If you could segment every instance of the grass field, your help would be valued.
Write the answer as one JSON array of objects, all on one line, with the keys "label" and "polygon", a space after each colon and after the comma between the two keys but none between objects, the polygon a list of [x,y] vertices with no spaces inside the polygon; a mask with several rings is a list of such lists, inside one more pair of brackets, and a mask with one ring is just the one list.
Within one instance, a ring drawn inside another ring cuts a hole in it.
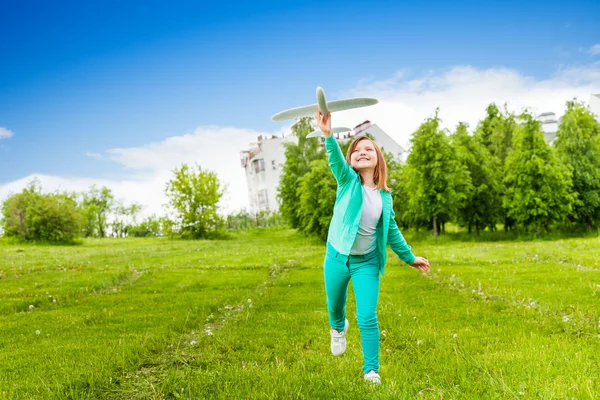
[{"label": "grass field", "polygon": [[261,230],[239,233],[230,241],[175,241],[164,239],[87,240],[79,246],[41,246],[10,244],[0,239],[0,399],[200,399],[368,398],[471,399],[517,398],[522,399],[600,399],[600,238],[509,242],[412,242],[414,253],[427,257],[433,266],[429,273],[421,273],[401,263],[391,252],[380,294],[379,315],[381,334],[381,386],[366,385],[362,379],[362,359],[352,293],[349,298],[348,351],[340,358],[329,355],[329,337],[322,274],[324,246],[288,230]]}]

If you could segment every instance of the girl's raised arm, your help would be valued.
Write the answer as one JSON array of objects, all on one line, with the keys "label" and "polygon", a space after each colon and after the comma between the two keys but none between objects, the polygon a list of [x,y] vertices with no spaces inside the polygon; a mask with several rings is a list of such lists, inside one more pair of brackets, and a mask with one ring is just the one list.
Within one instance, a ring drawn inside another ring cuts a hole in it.
[{"label": "girl's raised arm", "polygon": [[354,171],[350,165],[346,161],[336,140],[332,135],[331,128],[331,114],[323,115],[321,111],[317,109],[316,118],[317,124],[325,136],[325,147],[327,152],[329,165],[335,178],[339,185],[343,185],[351,179],[353,179]]}]

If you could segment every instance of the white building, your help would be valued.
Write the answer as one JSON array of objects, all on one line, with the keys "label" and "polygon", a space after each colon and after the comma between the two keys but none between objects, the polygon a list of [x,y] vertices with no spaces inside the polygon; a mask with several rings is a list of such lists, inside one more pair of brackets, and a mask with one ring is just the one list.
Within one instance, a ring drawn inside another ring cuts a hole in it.
[{"label": "white building", "polygon": [[541,127],[546,143],[552,144],[557,135],[558,127],[561,121],[562,121],[562,117],[557,120],[556,115],[554,112],[547,112],[540,114],[537,118],[541,123]]},{"label": "white building", "polygon": [[249,149],[240,152],[241,166],[245,169],[246,175],[249,199],[250,211],[254,213],[260,211],[268,211],[275,212],[278,208],[277,193],[277,189],[282,168],[285,161],[285,148],[284,143],[289,142],[296,142],[296,136],[290,135],[281,137],[275,136],[269,138],[261,136],[257,137],[257,142],[251,144]]},{"label": "white building", "polygon": [[590,97],[589,103],[589,107],[591,111],[595,116],[598,121],[600,121],[600,93],[598,94],[591,94]]},{"label": "white building", "polygon": [[[256,143],[250,143],[250,148],[240,152],[241,166],[245,169],[247,181],[250,208],[250,212],[267,211],[274,212],[278,210],[279,204],[277,197],[277,190],[282,169],[285,162],[285,148],[284,143],[297,141],[297,137],[292,134],[280,137],[276,136],[268,137],[259,136]],[[346,141],[358,135],[368,133],[374,137],[377,144],[387,152],[404,160],[406,156],[406,150],[397,143],[375,124],[365,121],[346,134],[335,134],[336,138],[341,141]]]},{"label": "white building", "polygon": [[[552,145],[557,135],[558,128],[562,121],[562,116],[557,119],[555,112],[546,112],[538,115],[537,119],[541,122],[541,126],[546,142]],[[590,110],[594,115],[597,120],[600,121],[600,94],[591,94],[588,104]]]}]

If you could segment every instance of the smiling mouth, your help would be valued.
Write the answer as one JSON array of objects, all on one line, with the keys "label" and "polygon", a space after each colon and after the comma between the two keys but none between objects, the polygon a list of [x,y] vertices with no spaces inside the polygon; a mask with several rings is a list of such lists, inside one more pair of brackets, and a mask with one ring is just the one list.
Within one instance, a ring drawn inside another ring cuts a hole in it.
[{"label": "smiling mouth", "polygon": [[362,161],[369,161],[369,159],[365,158],[359,158],[358,157],[357,162]]}]

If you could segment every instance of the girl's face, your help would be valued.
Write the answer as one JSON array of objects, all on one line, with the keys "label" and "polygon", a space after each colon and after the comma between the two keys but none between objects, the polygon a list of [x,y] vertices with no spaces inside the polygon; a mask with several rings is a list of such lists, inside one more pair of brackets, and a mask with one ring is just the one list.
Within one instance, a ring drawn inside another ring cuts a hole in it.
[{"label": "girl's face", "polygon": [[377,165],[378,161],[377,153],[374,145],[372,141],[367,139],[363,139],[358,142],[354,150],[351,155],[351,165],[355,170],[359,171],[365,170],[372,169],[374,170]]}]

